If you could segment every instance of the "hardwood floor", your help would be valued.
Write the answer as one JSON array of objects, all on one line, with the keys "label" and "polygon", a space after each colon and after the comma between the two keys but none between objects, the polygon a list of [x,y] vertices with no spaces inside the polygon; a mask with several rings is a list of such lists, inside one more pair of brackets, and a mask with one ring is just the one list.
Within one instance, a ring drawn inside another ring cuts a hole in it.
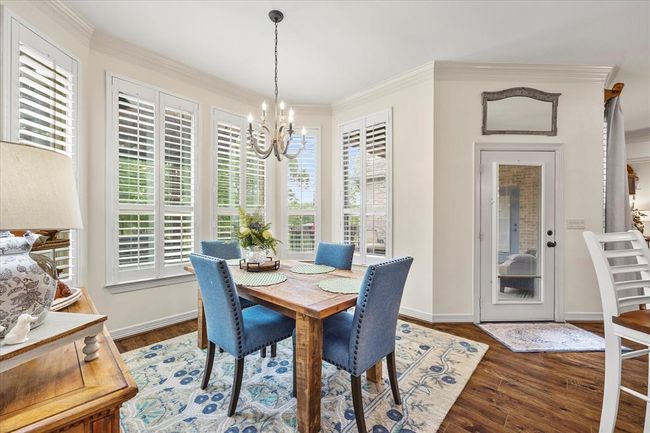
[{"label": "hardwood floor", "polygon": [[[490,348],[457,401],[448,414],[438,433],[486,433],[515,432],[573,433],[597,433],[601,407],[604,370],[604,353],[513,353],[472,324],[429,324],[413,321],[427,327],[488,344]],[[117,341],[117,347],[122,352],[131,350],[196,330],[196,321],[189,321],[165,328]],[[625,433],[642,433],[645,407],[641,401],[622,393],[616,432]],[[648,371],[647,357],[624,361],[623,384],[646,393]],[[602,323],[575,323],[580,327],[602,335]]]}]

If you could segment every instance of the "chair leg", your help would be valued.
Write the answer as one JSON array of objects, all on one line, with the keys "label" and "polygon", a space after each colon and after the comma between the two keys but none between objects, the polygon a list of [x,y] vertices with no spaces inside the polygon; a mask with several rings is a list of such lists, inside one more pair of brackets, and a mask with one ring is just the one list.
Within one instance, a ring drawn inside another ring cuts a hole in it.
[{"label": "chair leg", "polygon": [[266,358],[267,352],[266,347],[265,346],[264,348],[260,349],[260,357],[262,358]]},{"label": "chair leg", "polygon": [[606,344],[605,357],[605,377],[604,384],[603,401],[599,431],[599,433],[614,433],[618,409],[621,380],[621,339],[612,332],[606,331],[605,340]]},{"label": "chair leg", "polygon": [[[644,424],[644,432],[650,432],[650,403],[646,403],[645,421]],[[648,355],[648,396],[650,399],[650,355]]]},{"label": "chair leg", "polygon": [[297,396],[297,377],[296,372],[297,368],[296,361],[295,338],[293,338],[293,362],[292,366],[293,380],[292,397],[296,398]]},{"label": "chair leg", "polygon": [[231,395],[231,399],[228,411],[228,416],[231,417],[235,414],[237,404],[239,397],[243,375],[244,367],[244,357],[236,360],[233,382],[233,387]]},{"label": "chair leg", "polygon": [[397,377],[395,361],[395,354],[396,353],[392,352],[387,355],[387,364],[388,372],[391,388],[395,403],[398,405],[402,405]]},{"label": "chair leg", "polygon": [[216,347],[214,343],[208,340],[208,345],[206,357],[206,361],[205,365],[203,378],[202,380],[201,389],[206,390],[212,370],[215,352]]},{"label": "chair leg", "polygon": [[367,431],[365,421],[364,411],[362,398],[361,381],[361,377],[351,375],[351,384],[352,390],[353,404],[355,415],[357,427],[359,433],[366,433]]},{"label": "chair leg", "polygon": [[273,343],[271,346],[271,355],[270,353],[271,358],[275,358],[277,354],[277,343]]}]

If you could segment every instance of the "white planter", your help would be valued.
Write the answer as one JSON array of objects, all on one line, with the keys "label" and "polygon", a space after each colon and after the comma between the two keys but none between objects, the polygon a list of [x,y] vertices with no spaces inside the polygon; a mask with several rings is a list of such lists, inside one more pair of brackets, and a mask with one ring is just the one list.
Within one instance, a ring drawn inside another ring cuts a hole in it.
[{"label": "white planter", "polygon": [[248,247],[244,249],[245,254],[244,257],[247,263],[263,263],[268,261],[269,250],[258,246],[251,246],[253,247]]}]

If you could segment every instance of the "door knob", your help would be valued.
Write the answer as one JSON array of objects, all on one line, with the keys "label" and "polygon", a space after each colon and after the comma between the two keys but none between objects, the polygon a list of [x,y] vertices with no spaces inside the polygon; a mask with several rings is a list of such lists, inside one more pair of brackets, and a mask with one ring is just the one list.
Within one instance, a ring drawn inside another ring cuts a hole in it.
[{"label": "door knob", "polygon": [[547,243],[547,247],[553,248],[556,247],[557,243],[554,241],[548,241]]}]

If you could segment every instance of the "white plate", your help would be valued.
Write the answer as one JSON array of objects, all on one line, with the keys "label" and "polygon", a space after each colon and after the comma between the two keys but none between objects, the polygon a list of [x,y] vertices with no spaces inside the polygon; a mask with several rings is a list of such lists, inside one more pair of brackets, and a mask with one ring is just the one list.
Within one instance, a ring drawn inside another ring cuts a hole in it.
[{"label": "white plate", "polygon": [[70,305],[77,301],[82,295],[82,291],[80,288],[70,287],[71,293],[68,297],[60,298],[54,300],[50,308],[50,311],[57,311]]}]

